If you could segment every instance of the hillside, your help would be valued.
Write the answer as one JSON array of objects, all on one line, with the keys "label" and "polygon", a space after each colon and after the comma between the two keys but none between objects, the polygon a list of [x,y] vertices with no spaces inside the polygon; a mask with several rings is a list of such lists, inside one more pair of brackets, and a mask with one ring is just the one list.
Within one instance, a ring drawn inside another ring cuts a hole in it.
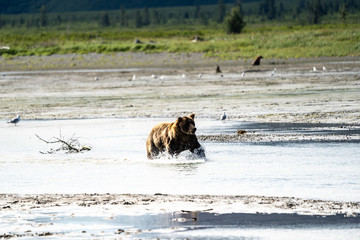
[{"label": "hillside", "polygon": [[[93,0],[79,0],[77,1],[69,0],[2,0],[2,5],[0,9],[0,14],[8,14],[31,13],[35,13],[39,12],[41,5],[45,5],[48,12],[65,12],[88,11],[111,10],[117,10],[123,7],[127,9],[149,7],[147,8],[158,7],[166,7],[187,6],[206,5],[217,4],[219,0],[170,0],[172,1],[154,0],[149,1],[145,0],[134,0],[130,1],[124,0],[109,0],[105,1]],[[241,2],[259,2],[260,0],[244,0]],[[234,3],[236,0],[224,0],[224,3]]]}]

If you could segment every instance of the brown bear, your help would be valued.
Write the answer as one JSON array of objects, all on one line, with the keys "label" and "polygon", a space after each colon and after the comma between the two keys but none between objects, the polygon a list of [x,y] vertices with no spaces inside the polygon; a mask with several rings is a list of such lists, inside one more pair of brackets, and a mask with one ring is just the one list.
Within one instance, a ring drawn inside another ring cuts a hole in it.
[{"label": "brown bear", "polygon": [[171,156],[177,156],[181,152],[187,150],[195,154],[200,157],[205,157],[205,152],[198,141],[196,135],[195,136],[196,129],[194,120],[195,114],[191,114],[191,115],[183,117],[179,117],[175,122],[171,123],[160,123],[154,126],[151,131],[147,138],[146,145],[147,155],[148,159],[152,159],[159,156],[162,153],[167,153]]}]

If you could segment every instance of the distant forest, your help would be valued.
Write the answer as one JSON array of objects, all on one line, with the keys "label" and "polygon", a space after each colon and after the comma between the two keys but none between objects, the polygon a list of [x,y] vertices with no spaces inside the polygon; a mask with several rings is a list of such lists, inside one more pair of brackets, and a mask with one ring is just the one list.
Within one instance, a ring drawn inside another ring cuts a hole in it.
[{"label": "distant forest", "polygon": [[[106,1],[100,0],[2,0],[0,11],[0,14],[9,14],[32,13],[37,13],[43,4],[49,12],[56,12],[54,13],[65,12],[90,11],[117,10],[123,8],[130,9],[139,8],[170,7],[185,6],[210,5],[217,4],[219,0],[173,0],[169,1],[159,0],[104,0]],[[259,2],[259,0],[244,0],[241,2]],[[233,3],[235,0],[224,0],[224,3]]]},{"label": "distant forest", "polygon": [[176,0],[168,1],[154,0],[150,1],[142,0],[125,1],[121,0],[109,0],[105,1],[93,0],[2,0],[0,11],[0,28],[11,28],[24,27],[28,29],[45,27],[60,28],[68,27],[74,23],[79,27],[90,29],[98,27],[138,28],[164,26],[209,26],[213,27],[223,22],[227,12],[234,6],[239,6],[247,24],[254,24],[274,21],[289,24],[317,24],[322,23],[322,19],[327,19],[327,22],[346,21],[353,23],[359,23],[360,7],[360,0]]}]

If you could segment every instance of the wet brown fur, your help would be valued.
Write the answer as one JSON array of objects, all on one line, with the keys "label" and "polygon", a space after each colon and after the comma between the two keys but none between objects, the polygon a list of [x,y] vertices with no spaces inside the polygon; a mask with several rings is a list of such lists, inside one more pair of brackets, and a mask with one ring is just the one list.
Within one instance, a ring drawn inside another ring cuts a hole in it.
[{"label": "wet brown fur", "polygon": [[147,155],[148,159],[152,159],[160,155],[160,153],[165,152],[172,156],[177,155],[181,152],[189,149],[192,153],[196,149],[200,148],[201,146],[199,143],[195,134],[196,130],[195,124],[194,120],[195,114],[191,114],[191,115],[183,117],[179,117],[175,122],[171,123],[160,123],[154,126],[151,131],[147,138],[146,145]]}]

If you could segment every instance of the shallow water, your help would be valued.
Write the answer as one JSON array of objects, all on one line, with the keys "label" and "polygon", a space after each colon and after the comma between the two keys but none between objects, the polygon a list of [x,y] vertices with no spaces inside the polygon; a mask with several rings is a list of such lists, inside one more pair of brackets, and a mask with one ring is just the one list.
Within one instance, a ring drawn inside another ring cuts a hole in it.
[{"label": "shallow water", "polygon": [[[162,121],[172,121],[172,119],[86,119],[84,120],[23,120],[16,126],[10,125],[3,121],[0,125],[0,193],[142,193],[197,194],[256,195],[281,196],[349,201],[358,201],[360,197],[360,163],[358,159],[360,151],[357,142],[307,142],[255,143],[233,142],[202,142],[208,159],[193,159],[190,153],[184,153],[177,159],[169,159],[165,157],[159,160],[151,161],[146,159],[145,143],[147,135],[153,125]],[[342,134],[343,128],[336,133],[333,125],[279,124],[263,124],[234,121],[223,122],[205,119],[196,119],[198,134],[235,134],[238,128],[259,132],[270,133]],[[35,133],[47,140],[60,135],[67,137],[79,137],[80,142],[92,146],[93,150],[85,153],[73,154],[42,154],[38,151],[49,151],[49,146],[37,138]]]},{"label": "shallow water", "polygon": [[[289,235],[293,239],[358,239],[360,235],[359,229],[360,223],[359,218],[347,218],[342,215],[324,216],[318,215],[308,216],[293,214],[245,214],[241,213],[229,214],[195,213],[185,213],[181,212],[140,215],[118,215],[110,217],[95,215],[89,216],[93,212],[89,212],[84,215],[78,212],[74,214],[48,211],[38,212],[35,208],[32,215],[20,214],[22,220],[15,231],[6,231],[14,233],[24,229],[26,234],[18,234],[24,239],[35,239],[38,234],[48,233],[51,239],[99,239],[112,239],[116,237],[128,239],[242,239],[289,239]],[[1,228],[5,230],[14,229],[14,216],[4,216],[3,220],[9,220],[9,224],[0,223]],[[32,226],[32,231],[26,230]]]},{"label": "shallow water", "polygon": [[[146,159],[145,142],[148,133],[153,125],[161,121],[172,121],[172,119],[87,119],[83,120],[22,120],[17,126],[9,125],[3,120],[0,124],[0,193],[143,193],[255,195],[286,196],[348,201],[358,201],[360,197],[360,164],[358,157],[360,152],[357,141],[347,142],[312,142],[308,141],[267,143],[223,142],[203,142],[207,155],[206,159],[194,159],[190,153],[184,153],[177,159],[164,158],[152,161]],[[109,239],[116,237],[131,239],[152,239],[156,238],[193,239],[288,239],[291,235],[293,239],[359,239],[359,218],[345,218],[341,216],[303,216],[287,214],[224,214],[196,213],[196,222],[193,215],[187,216],[183,213],[172,213],[136,215],[124,215],[120,212],[108,212],[103,208],[87,208],[70,205],[66,207],[30,209],[32,211],[2,212],[0,220],[0,234],[20,234],[21,239],[36,239],[38,234],[51,233],[50,239],[92,239],[96,238]],[[351,133],[358,134],[359,129],[327,124],[252,123],[237,121],[229,121],[223,122],[198,118],[196,122],[199,134],[235,134],[238,129],[273,134],[340,134]],[[40,151],[49,151],[49,146],[37,138],[35,133],[47,140],[60,135],[67,137],[78,136],[80,141],[93,147],[92,151],[76,154],[41,154]]]}]

